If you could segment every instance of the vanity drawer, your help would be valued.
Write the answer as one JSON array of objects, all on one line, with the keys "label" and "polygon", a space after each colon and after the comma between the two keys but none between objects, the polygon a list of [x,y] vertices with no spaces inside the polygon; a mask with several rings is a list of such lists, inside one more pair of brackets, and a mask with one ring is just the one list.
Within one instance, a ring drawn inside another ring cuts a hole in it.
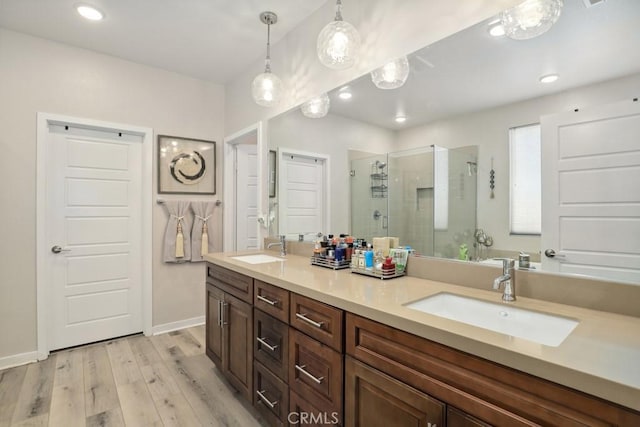
[{"label": "vanity drawer", "polygon": [[254,389],[253,402],[254,406],[268,422],[272,426],[288,426],[287,418],[289,407],[289,392],[287,384],[278,378],[259,362],[254,363]]},{"label": "vanity drawer", "polygon": [[255,279],[254,284],[254,306],[283,322],[288,323],[289,319],[289,291],[264,282],[259,280]]},{"label": "vanity drawer", "polygon": [[254,342],[254,358],[272,371],[276,375],[286,382],[288,377],[288,345],[289,341],[288,332],[289,326],[282,322],[255,308],[254,313],[254,329],[255,333]]},{"label": "vanity drawer", "polygon": [[290,390],[289,401],[289,421],[291,426],[319,427],[320,426],[338,426],[342,425],[338,412],[329,413],[321,411],[294,392]]},{"label": "vanity drawer", "polygon": [[290,325],[338,351],[342,353],[343,345],[343,311],[329,305],[292,293],[291,300]]},{"label": "vanity drawer", "polygon": [[320,410],[328,413],[337,412],[340,419],[342,419],[343,397],[343,356],[331,348],[290,327],[289,332],[289,382],[290,388],[306,400],[313,403]]},{"label": "vanity drawer", "polygon": [[226,292],[250,304],[253,304],[253,278],[244,275],[222,267],[207,262],[207,282],[212,284]]}]

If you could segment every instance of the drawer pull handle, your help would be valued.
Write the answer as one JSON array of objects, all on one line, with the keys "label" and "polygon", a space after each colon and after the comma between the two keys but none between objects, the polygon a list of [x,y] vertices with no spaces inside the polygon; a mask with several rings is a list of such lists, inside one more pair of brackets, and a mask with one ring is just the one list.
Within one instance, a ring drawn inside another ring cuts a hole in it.
[{"label": "drawer pull handle", "polygon": [[257,299],[268,304],[272,306],[276,306],[278,303],[277,299],[276,301],[271,300],[260,295],[257,295]]},{"label": "drawer pull handle", "polygon": [[271,345],[266,342],[265,338],[256,337],[256,339],[260,344],[268,349],[273,352],[278,348],[278,345]]},{"label": "drawer pull handle", "polygon": [[278,403],[278,401],[274,402],[270,402],[266,396],[264,395],[265,391],[263,389],[262,391],[256,390],[256,392],[260,399],[262,401],[266,404],[271,408],[273,409]]},{"label": "drawer pull handle", "polygon": [[306,312],[305,314],[295,313],[295,316],[300,319],[318,328],[322,328],[324,322],[317,322],[307,317],[306,316]]},{"label": "drawer pull handle", "polygon": [[306,376],[312,380],[317,384],[321,384],[324,379],[324,377],[322,377],[318,378],[313,375],[304,369],[307,367],[304,365],[301,366],[297,364],[295,364],[295,369]]}]

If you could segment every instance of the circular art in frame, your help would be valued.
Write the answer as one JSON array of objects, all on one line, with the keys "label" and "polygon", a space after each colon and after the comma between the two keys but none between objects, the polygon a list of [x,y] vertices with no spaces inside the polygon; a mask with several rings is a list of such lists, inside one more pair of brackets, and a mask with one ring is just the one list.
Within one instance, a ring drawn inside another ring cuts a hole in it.
[{"label": "circular art in frame", "polygon": [[163,135],[158,135],[158,192],[173,194],[216,194],[215,178],[216,174],[215,141],[209,141],[197,139]]},{"label": "circular art in frame", "polygon": [[169,163],[170,174],[175,180],[182,184],[189,185],[197,184],[205,177],[207,170],[206,162],[203,156],[199,152],[194,150],[188,153],[184,152],[176,154]]}]

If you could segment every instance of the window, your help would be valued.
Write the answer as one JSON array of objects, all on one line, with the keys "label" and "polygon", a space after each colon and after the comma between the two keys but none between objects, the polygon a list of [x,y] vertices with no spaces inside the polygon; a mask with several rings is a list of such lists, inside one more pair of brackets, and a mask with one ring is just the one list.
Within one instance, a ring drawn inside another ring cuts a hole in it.
[{"label": "window", "polygon": [[509,130],[510,174],[510,234],[522,234],[541,235],[541,133],[539,124],[525,126],[512,128]]}]

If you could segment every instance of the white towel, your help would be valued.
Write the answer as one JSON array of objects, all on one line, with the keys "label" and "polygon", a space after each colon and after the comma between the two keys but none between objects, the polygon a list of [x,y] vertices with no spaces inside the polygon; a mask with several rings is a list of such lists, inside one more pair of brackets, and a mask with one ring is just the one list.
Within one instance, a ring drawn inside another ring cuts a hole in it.
[{"label": "white towel", "polygon": [[191,203],[191,208],[194,214],[194,219],[193,226],[191,230],[191,262],[196,262],[203,261],[203,255],[214,251],[211,233],[211,222],[215,204],[212,202],[204,202],[200,201]]},{"label": "white towel", "polygon": [[189,261],[191,258],[191,237],[189,233],[193,222],[193,218],[189,209],[190,202],[186,201],[165,201],[164,206],[169,216],[165,233],[163,247],[163,261],[167,263],[180,263]]}]

